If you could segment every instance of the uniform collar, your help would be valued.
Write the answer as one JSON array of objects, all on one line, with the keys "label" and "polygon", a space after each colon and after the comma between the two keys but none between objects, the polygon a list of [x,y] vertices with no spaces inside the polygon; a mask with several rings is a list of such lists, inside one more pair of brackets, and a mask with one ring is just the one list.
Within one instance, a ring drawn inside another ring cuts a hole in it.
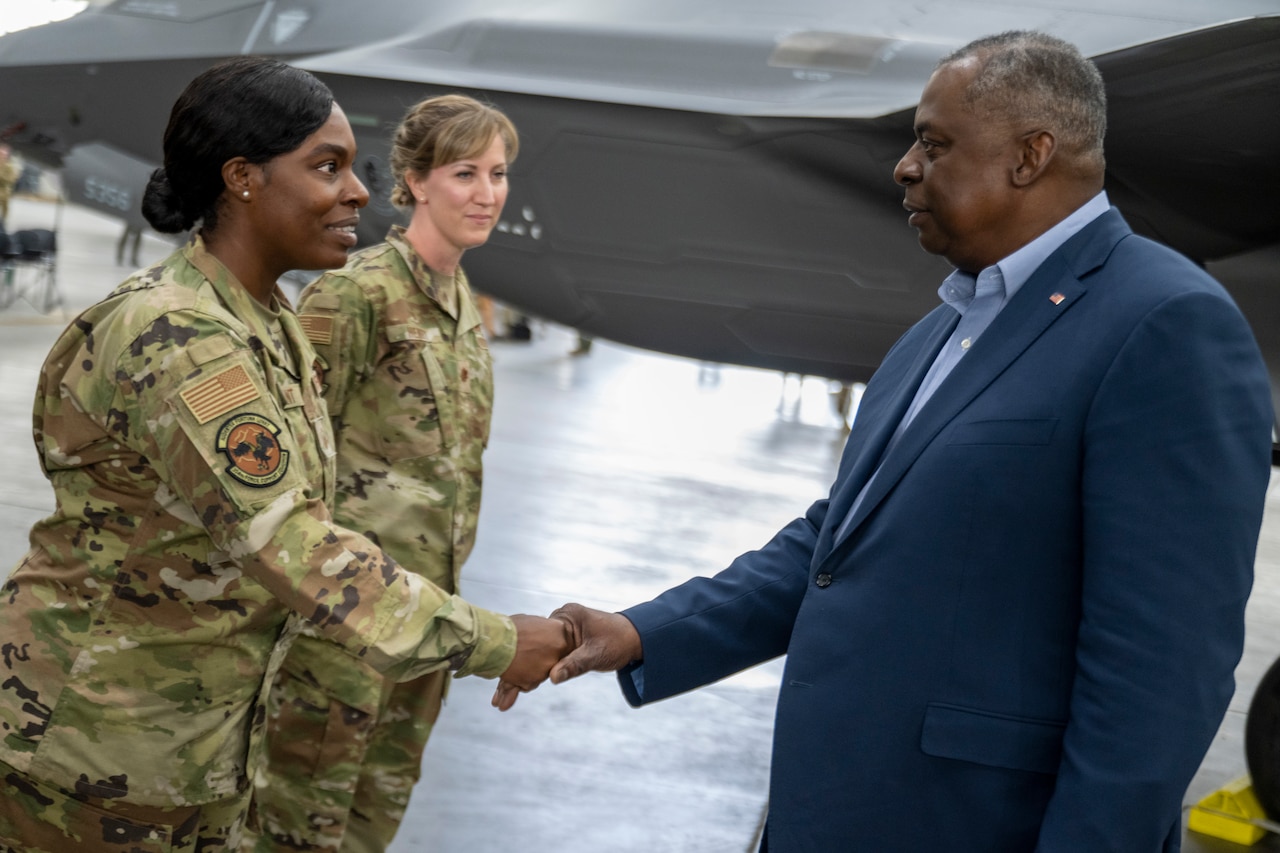
[{"label": "uniform collar", "polygon": [[[259,344],[273,360],[278,361],[278,355],[272,345],[268,323],[268,313],[220,260],[208,250],[199,234],[195,233],[182,250],[183,257],[206,278],[224,305],[248,330],[250,336],[258,338]],[[293,307],[277,283],[272,290],[273,304],[280,306],[280,318],[287,344],[293,351],[295,363],[300,368],[311,363],[313,357],[294,316]]]},{"label": "uniform collar", "polygon": [[445,277],[431,269],[410,243],[405,235],[405,226],[393,225],[386,239],[402,256],[419,288],[453,319],[458,320],[460,311],[459,296],[459,282],[463,277],[460,266],[453,277]]}]

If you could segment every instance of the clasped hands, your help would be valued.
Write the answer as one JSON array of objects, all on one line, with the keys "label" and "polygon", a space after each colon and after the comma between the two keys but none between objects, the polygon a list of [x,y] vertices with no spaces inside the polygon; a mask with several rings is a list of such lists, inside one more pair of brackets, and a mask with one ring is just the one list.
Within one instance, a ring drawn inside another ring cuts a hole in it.
[{"label": "clasped hands", "polygon": [[615,671],[642,657],[641,637],[626,616],[567,603],[553,612],[549,618],[518,614],[511,617],[517,629],[517,646],[515,658],[501,677],[490,704],[505,712],[514,705],[520,693],[532,691],[548,678],[556,685],[589,671]]}]

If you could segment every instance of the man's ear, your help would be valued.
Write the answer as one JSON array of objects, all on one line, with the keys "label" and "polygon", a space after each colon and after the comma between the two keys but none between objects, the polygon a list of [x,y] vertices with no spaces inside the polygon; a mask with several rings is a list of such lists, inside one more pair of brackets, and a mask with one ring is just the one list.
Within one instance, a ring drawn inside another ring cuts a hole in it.
[{"label": "man's ear", "polygon": [[231,196],[247,201],[253,194],[253,167],[245,157],[236,157],[227,161],[222,168],[222,176],[228,192]]},{"label": "man's ear", "polygon": [[1056,151],[1056,137],[1048,130],[1036,130],[1024,134],[1020,140],[1019,157],[1011,176],[1014,185],[1021,187],[1029,186],[1043,174],[1051,161]]}]

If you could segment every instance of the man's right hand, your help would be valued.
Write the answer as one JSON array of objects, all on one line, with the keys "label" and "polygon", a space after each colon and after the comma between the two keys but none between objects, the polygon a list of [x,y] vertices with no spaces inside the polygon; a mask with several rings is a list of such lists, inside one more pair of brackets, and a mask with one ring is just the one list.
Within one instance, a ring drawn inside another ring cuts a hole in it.
[{"label": "man's right hand", "polygon": [[550,678],[553,683],[559,684],[589,671],[616,671],[643,657],[641,639],[633,624],[623,615],[588,608],[571,602],[552,612],[551,618],[563,621],[570,627],[572,637],[571,646],[573,650],[550,669]]},{"label": "man's right hand", "polygon": [[516,613],[510,617],[517,629],[517,647],[515,657],[501,677],[501,682],[510,685],[516,690],[526,692],[532,691],[548,677],[550,668],[573,648],[568,625],[562,620],[553,619]]}]

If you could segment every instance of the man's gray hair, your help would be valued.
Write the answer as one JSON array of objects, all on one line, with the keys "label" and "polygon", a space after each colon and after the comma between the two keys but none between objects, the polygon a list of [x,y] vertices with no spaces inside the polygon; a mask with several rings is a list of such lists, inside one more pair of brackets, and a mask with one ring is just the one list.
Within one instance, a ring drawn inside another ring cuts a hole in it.
[{"label": "man's gray hair", "polygon": [[1099,168],[1103,165],[1103,143],[1106,127],[1106,98],[1103,80],[1096,66],[1072,44],[1047,34],[1031,31],[1010,31],[977,39],[940,60],[938,67],[973,57],[980,67],[964,96],[970,108],[995,120],[1007,121],[1028,131],[1041,129],[1051,131],[1069,153],[1095,161]]}]

